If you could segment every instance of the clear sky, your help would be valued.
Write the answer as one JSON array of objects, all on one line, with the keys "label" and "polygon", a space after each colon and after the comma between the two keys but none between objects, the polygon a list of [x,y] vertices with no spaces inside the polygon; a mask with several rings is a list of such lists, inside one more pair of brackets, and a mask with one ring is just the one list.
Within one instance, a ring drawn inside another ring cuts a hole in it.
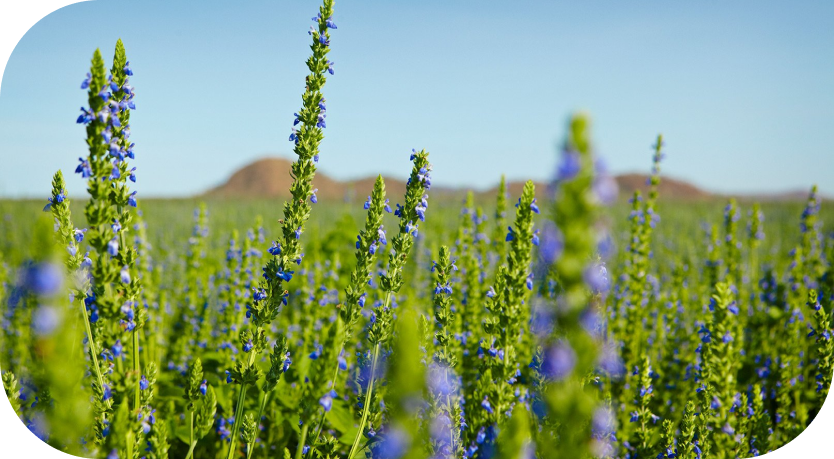
[{"label": "clear sky", "polygon": [[[817,182],[825,194],[834,194],[834,1],[519,1],[336,1],[330,58],[337,64],[325,87],[328,115],[319,170],[343,180],[380,173],[406,176],[411,147],[430,150],[435,183],[486,188],[500,177],[546,179],[555,166],[555,147],[562,138],[567,115],[580,108],[593,115],[596,146],[615,172],[648,171],[654,136],[661,131],[667,139],[666,173],[719,192],[753,192],[804,189]],[[85,151],[83,127],[74,123],[86,95],[79,89],[95,47],[101,47],[109,67],[116,38],[123,38],[134,73],[137,109],[131,116],[140,197],[193,195],[223,181],[236,168],[265,155],[291,156],[290,130],[294,113],[300,107],[310,39],[306,32],[318,7],[318,1],[98,1],[67,6],[43,19],[23,37],[8,62],[0,90],[0,197],[47,196],[55,169],[71,172]],[[84,190],[83,180],[70,177],[69,191],[76,195]]]}]

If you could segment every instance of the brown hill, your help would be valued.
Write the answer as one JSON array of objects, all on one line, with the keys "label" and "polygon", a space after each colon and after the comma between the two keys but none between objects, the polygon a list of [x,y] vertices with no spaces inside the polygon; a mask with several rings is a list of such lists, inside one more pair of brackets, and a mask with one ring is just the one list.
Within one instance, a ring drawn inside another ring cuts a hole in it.
[{"label": "brown hill", "polygon": [[[271,157],[259,159],[234,172],[226,182],[207,191],[205,195],[212,197],[229,198],[250,198],[257,197],[268,198],[277,197],[286,198],[290,196],[289,190],[292,180],[290,173],[292,163],[288,159]],[[371,177],[348,181],[337,181],[318,171],[313,180],[313,188],[318,189],[317,194],[318,198],[324,200],[342,199],[353,196],[365,197],[371,193],[376,177]],[[405,180],[389,177],[384,177],[387,193],[394,196],[404,195],[405,191]]]},{"label": "brown hill", "polygon": [[[225,198],[260,198],[289,197],[289,189],[292,179],[290,174],[291,162],[287,159],[270,157],[257,160],[234,172],[226,182],[206,192],[207,196]],[[313,187],[318,189],[317,196],[323,200],[348,199],[362,199],[371,193],[375,177],[346,181],[332,179],[322,172],[318,172],[313,181]],[[699,200],[722,196],[713,194],[684,181],[663,176],[659,191],[662,200]],[[647,175],[631,173],[616,176],[621,199],[628,199],[637,189],[646,194],[648,187],[646,183]],[[752,199],[771,200],[801,200],[807,197],[807,193],[796,192],[764,195],[759,194],[744,196]],[[405,191],[405,181],[398,178],[384,177],[388,194],[392,196],[402,196]],[[432,190],[434,195],[461,196],[466,191],[461,188],[440,187],[434,186]],[[511,196],[520,196],[524,181],[509,181],[508,188]],[[537,195],[546,196],[547,183],[536,183]],[[497,186],[477,194],[481,195],[490,195],[496,192]]]}]

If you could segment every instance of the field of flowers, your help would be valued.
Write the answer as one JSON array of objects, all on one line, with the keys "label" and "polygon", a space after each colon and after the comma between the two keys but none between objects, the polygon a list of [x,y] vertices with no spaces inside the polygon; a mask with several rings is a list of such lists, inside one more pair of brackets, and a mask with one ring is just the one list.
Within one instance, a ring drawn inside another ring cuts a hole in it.
[{"label": "field of flowers", "polygon": [[[657,196],[664,145],[660,135],[646,157],[652,171],[647,194],[617,197],[617,185],[594,152],[588,116],[578,113],[569,121],[551,187],[537,190],[529,181],[520,196],[510,196],[503,183],[493,199],[430,201],[432,168],[428,152],[413,149],[405,196],[388,196],[381,176],[365,202],[319,202],[312,184],[318,162],[326,163],[324,84],[335,68],[327,56],[334,24],[332,0],[324,0],[311,31],[310,72],[289,139],[294,148],[292,198],[280,203],[266,200],[139,200],[129,122],[134,105],[133,70],[119,40],[109,73],[98,49],[81,86],[88,96],[77,122],[86,129],[89,156],[81,158],[73,178],[56,172],[48,202],[0,201],[0,365],[5,392],[21,421],[44,442],[74,455],[101,458],[448,458],[729,458],[758,456],[790,442],[814,419],[828,392],[834,370],[831,314],[834,304],[834,236],[823,233],[826,217],[814,187],[805,203],[672,202]],[[86,180],[88,196],[68,196],[64,180]]]}]

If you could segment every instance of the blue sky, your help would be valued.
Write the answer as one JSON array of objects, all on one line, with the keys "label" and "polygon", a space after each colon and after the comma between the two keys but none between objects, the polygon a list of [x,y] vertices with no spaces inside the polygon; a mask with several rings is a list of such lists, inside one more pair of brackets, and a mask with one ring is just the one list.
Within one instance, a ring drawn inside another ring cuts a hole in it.
[{"label": "blue sky", "polygon": [[[748,192],[805,189],[816,182],[825,194],[834,194],[834,2],[713,1],[685,2],[643,1],[337,1],[331,54],[336,74],[327,82],[328,117],[319,170],[343,180],[380,173],[405,176],[411,147],[430,150],[435,183],[486,188],[500,177],[546,179],[554,168],[556,145],[561,141],[568,114],[580,108],[593,116],[595,145],[615,172],[648,171],[654,137],[661,131],[667,139],[667,160],[663,171],[717,192]],[[300,106],[310,40],[306,32],[319,4],[315,1],[98,1],[67,6],[40,21],[23,37],[8,62],[0,90],[0,197],[47,196],[51,174],[59,167],[69,174],[84,153],[84,129],[74,121],[86,97],[79,88],[94,48],[101,47],[109,66],[116,38],[123,38],[135,75],[137,109],[132,116],[132,138],[136,143],[139,196],[178,196],[195,194],[223,181],[236,168],[265,155],[291,156],[290,130],[294,113]],[[82,179],[69,178],[70,193],[83,193]]]}]

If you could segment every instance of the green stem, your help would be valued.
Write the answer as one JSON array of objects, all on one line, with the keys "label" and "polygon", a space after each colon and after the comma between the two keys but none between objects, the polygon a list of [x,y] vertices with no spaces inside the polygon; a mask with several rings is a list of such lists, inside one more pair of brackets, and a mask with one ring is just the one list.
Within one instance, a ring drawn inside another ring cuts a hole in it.
[{"label": "green stem", "polygon": [[301,459],[305,441],[306,443],[306,439],[309,426],[305,423],[302,428],[295,456],[295,459]]},{"label": "green stem", "polygon": [[188,459],[192,458],[194,449],[195,449],[197,442],[198,441],[192,441],[189,448],[188,455],[187,453],[186,459]]},{"label": "green stem", "polygon": [[[236,442],[243,412],[243,405],[245,400],[246,390],[246,384],[242,382],[235,412],[235,419],[232,432],[230,438],[230,444],[227,459],[232,459],[235,451]],[[249,364],[250,367],[254,364],[255,353],[254,351],[250,353]]]},{"label": "green stem", "polygon": [[[259,408],[258,415],[255,421],[259,427],[260,422],[268,397],[268,392],[262,392],[260,405]],[[247,459],[251,458],[252,450],[252,444],[247,444]],[[258,428],[258,433],[260,430]]]},{"label": "green stem", "polygon": [[375,378],[376,367],[381,344],[377,343],[374,348],[374,350],[371,367],[371,373],[364,405],[362,417],[359,425],[357,433],[348,456],[348,459],[352,459],[358,448],[369,412]]},{"label": "green stem", "polygon": [[238,401],[235,412],[235,420],[230,438],[229,450],[227,455],[227,459],[232,459],[235,451],[236,443],[236,439],[238,434],[240,419],[242,417],[243,405],[246,393],[246,384],[241,384],[240,393],[239,391]]},{"label": "green stem", "polygon": [[[315,431],[314,439],[312,443],[314,446],[318,445],[318,441],[321,433],[323,429],[323,425],[325,420],[326,415],[326,411],[322,409],[322,413],[319,422]],[[339,368],[337,364],[332,378],[328,387],[334,388],[338,374]],[[340,350],[340,355],[344,347],[344,343]]]},{"label": "green stem", "polygon": [[135,373],[137,378],[137,382],[134,388],[134,408],[137,412],[140,408],[140,389],[138,380],[141,378],[140,362],[139,347],[139,335],[138,330],[134,329],[133,333],[133,369]]},{"label": "green stem", "polygon": [[88,342],[89,349],[94,368],[95,374],[98,380],[100,386],[103,390],[104,386],[103,379],[100,369],[96,353],[94,342],[91,331],[91,328],[88,315],[86,310],[86,306],[82,300],[81,303],[81,307],[84,319]]},{"label": "green stem", "polygon": [[189,444],[190,446],[188,454],[185,459],[189,459],[193,453],[194,448],[196,444],[194,437],[194,412],[192,409],[189,414],[190,414],[190,423]]}]

